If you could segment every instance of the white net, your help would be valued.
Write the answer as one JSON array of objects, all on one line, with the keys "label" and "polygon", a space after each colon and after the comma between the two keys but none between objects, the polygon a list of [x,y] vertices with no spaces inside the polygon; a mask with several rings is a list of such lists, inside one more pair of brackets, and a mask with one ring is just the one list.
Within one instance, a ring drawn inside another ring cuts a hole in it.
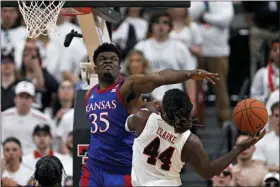
[{"label": "white net", "polygon": [[58,0],[48,1],[39,1],[31,0],[27,1],[23,0],[18,0],[19,8],[20,11],[24,19],[26,26],[27,37],[32,38],[38,37],[38,36],[42,35],[46,35],[49,33],[55,36],[59,34],[56,24],[58,17],[59,13],[65,2],[65,0],[61,0],[57,1]]}]

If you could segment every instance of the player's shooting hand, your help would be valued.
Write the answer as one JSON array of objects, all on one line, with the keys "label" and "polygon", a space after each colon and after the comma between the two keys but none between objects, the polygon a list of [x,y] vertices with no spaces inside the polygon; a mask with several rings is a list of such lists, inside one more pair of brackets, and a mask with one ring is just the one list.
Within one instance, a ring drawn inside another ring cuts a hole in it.
[{"label": "player's shooting hand", "polygon": [[251,146],[255,144],[260,140],[263,138],[266,133],[266,130],[263,130],[261,134],[258,136],[254,135],[250,135],[248,138],[241,142],[236,145],[237,148],[240,148],[241,152],[242,152],[247,149],[251,147]]},{"label": "player's shooting hand", "polygon": [[205,79],[207,80],[213,84],[215,84],[215,82],[219,80],[219,74],[217,73],[211,73],[201,69],[196,69],[191,71],[190,72],[190,78],[193,80],[201,80]]},{"label": "player's shooting hand", "polygon": [[144,98],[143,107],[148,109],[150,111],[156,113],[160,113],[161,111],[161,107],[160,103],[154,100],[150,102],[147,102],[146,98],[145,100]]}]

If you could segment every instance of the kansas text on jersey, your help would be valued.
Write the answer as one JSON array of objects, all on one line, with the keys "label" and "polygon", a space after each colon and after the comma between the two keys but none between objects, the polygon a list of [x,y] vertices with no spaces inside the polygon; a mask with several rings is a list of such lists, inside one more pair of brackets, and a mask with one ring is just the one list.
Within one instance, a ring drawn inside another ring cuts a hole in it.
[{"label": "kansas text on jersey", "polygon": [[119,90],[124,81],[124,78],[120,78],[115,84],[104,90],[100,90],[98,84],[90,90],[86,98],[86,112],[90,122],[91,133],[90,138],[90,143],[88,151],[88,156],[87,167],[90,168],[97,167],[103,170],[111,173],[124,174],[130,174],[132,165],[132,147],[135,134],[125,130],[125,122],[128,116],[127,111],[121,98]]}]

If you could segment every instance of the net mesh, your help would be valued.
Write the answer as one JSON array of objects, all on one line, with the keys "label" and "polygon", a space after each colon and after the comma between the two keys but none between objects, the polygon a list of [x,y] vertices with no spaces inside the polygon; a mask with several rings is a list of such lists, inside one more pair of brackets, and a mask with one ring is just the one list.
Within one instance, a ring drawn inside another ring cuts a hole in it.
[{"label": "net mesh", "polygon": [[54,36],[59,35],[58,28],[57,30],[56,24],[58,17],[59,13],[65,2],[65,0],[61,0],[57,1],[58,0],[48,1],[33,1],[35,0],[28,1],[22,0],[18,0],[19,8],[20,11],[24,19],[26,26],[27,37],[32,38],[39,37],[37,36],[44,35],[48,35],[48,33],[54,35]]}]

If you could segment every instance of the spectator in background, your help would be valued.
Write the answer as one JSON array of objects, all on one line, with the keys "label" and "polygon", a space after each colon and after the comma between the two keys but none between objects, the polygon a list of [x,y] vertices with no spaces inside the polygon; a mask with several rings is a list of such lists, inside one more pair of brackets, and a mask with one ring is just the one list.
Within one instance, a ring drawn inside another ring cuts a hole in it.
[{"label": "spectator in background", "polygon": [[50,106],[52,99],[53,94],[57,92],[58,88],[58,83],[54,77],[48,72],[46,68],[42,67],[42,60],[40,52],[38,48],[33,40],[27,40],[25,44],[25,47],[23,53],[23,60],[19,74],[21,80],[28,80],[33,82],[36,88],[35,101],[33,105],[33,107],[43,112],[46,108]]},{"label": "spectator in background", "polygon": [[267,187],[278,187],[280,186],[279,183],[279,173],[274,172],[270,172],[269,174],[268,172],[264,178],[264,186]]},{"label": "spectator in background", "polygon": [[197,63],[197,61],[196,57],[199,57],[201,53],[201,45],[203,40],[202,37],[199,26],[194,22],[191,19],[191,18],[188,13],[188,9],[186,8],[171,8],[167,10],[172,17],[173,23],[173,30],[169,33],[170,38],[178,40],[183,42],[189,49],[196,63]]},{"label": "spectator in background", "polygon": [[256,151],[254,152],[253,159],[255,162],[268,167],[269,172],[278,172],[279,174],[279,134],[280,128],[279,130],[280,125],[280,121],[279,117],[280,113],[280,103],[279,101],[275,103],[274,103],[271,108],[272,115],[271,116],[270,123],[272,130],[270,133],[266,134],[264,138],[260,142],[256,143]]},{"label": "spectator in background", "polygon": [[[80,67],[80,63],[85,56],[87,56],[87,50],[85,45],[82,39],[74,37],[72,41],[70,46],[66,49],[63,51],[63,55],[57,68],[57,73],[56,79],[60,82],[63,80],[69,80],[72,82],[77,83],[79,80]],[[57,24],[58,31],[62,34],[58,36],[49,35],[50,40],[58,44],[58,45],[61,49],[65,48],[64,45],[64,41],[66,36],[72,29],[77,32],[81,34],[81,28],[74,24],[68,21],[68,18],[64,16],[60,15],[58,15]]]},{"label": "spectator in background", "polygon": [[5,139],[3,143],[4,156],[2,161],[1,162],[1,178],[6,177],[12,178],[14,180],[19,184],[22,185],[26,185],[33,174],[32,170],[24,165],[22,162],[22,150],[20,141],[16,138],[12,137],[8,137],[10,138]]},{"label": "spectator in background", "polygon": [[119,24],[112,34],[112,42],[114,43],[121,49],[122,53],[122,59],[125,59],[128,53],[135,45],[138,42],[145,39],[147,34],[148,28],[148,22],[144,19],[142,17],[143,8],[127,8],[124,17],[125,17],[123,21],[119,23]]},{"label": "spectator in background", "polygon": [[38,47],[41,58],[42,63],[41,65],[42,67],[47,69],[47,70],[52,76],[56,78],[57,81],[61,81],[61,76],[62,78],[61,72],[60,74],[59,69],[62,59],[63,56],[64,58],[64,53],[66,49],[65,47],[62,47],[54,41],[50,40],[49,36],[45,35],[40,35],[39,37],[25,40],[21,41],[18,41],[15,46],[15,57],[17,68],[18,69],[20,70],[22,66],[24,49],[25,51],[27,47],[28,54],[29,53],[35,53],[36,47],[37,49]]},{"label": "spectator in background", "polygon": [[51,143],[52,139],[51,128],[49,125],[45,124],[43,125],[38,125],[34,128],[32,136],[33,141],[36,147],[35,149],[31,151],[23,157],[23,163],[33,170],[32,171],[34,174],[36,164],[39,159],[46,156],[55,156],[61,160],[63,160],[64,156],[58,153],[53,150],[52,149]]},{"label": "spectator in background", "polygon": [[[255,146],[251,146],[251,147],[242,152],[237,158],[237,164],[233,166],[233,186],[262,186],[263,182],[263,179],[267,172],[266,168],[264,166],[254,163],[252,159],[252,156],[255,150]],[[241,136],[237,137],[236,144],[240,143],[248,138],[248,135],[239,135]],[[252,178],[252,173],[254,174]]]},{"label": "spectator in background", "polygon": [[60,83],[57,95],[53,104],[52,111],[52,119],[53,117],[58,125],[63,115],[72,108],[73,108],[74,104],[75,89],[73,83],[67,80],[65,80]]},{"label": "spectator in background", "polygon": [[212,179],[212,184],[213,182],[212,186],[214,187],[225,186],[231,186],[232,178],[232,170],[231,166],[228,166],[225,170],[218,175],[214,176]]},{"label": "spectator in background", "polygon": [[267,132],[270,132],[271,130],[271,128],[269,124],[272,122],[269,122],[273,119],[272,115],[271,108],[273,104],[279,102],[279,96],[280,98],[279,94],[280,90],[279,88],[277,89],[271,93],[268,99],[266,104],[266,108],[268,113],[269,118],[268,125],[267,123],[266,128]]},{"label": "spectator in background", "polygon": [[6,8],[1,8],[1,17],[2,21],[1,26],[1,49],[3,49],[2,53],[3,52],[5,52],[5,50],[9,50],[15,46],[17,42],[25,40],[26,34],[26,32],[25,27],[21,26],[20,25],[20,14],[18,9],[13,7],[4,7]]},{"label": "spectator in background", "polygon": [[230,52],[230,47],[228,43],[229,37],[229,30],[230,24],[233,18],[234,14],[232,2],[215,2],[205,1],[203,2],[193,2],[189,10],[189,14],[194,20],[199,22],[200,29],[203,37],[203,42],[201,48],[201,52],[202,58],[199,62],[198,67],[207,71],[219,73],[220,80],[212,87],[215,93],[216,97],[216,105],[218,112],[218,123],[221,128],[227,126],[230,119],[230,105],[227,85],[228,65],[228,59]]},{"label": "spectator in background", "polygon": [[14,58],[12,54],[7,54],[9,55],[3,56],[1,53],[1,111],[3,111],[7,109],[15,106],[14,101],[15,94],[14,89],[16,85],[19,81],[17,78],[15,69],[15,65]]},{"label": "spectator in background", "polygon": [[64,164],[64,168],[67,177],[65,181],[64,186],[73,186],[73,131],[72,131],[67,134],[67,138],[66,145],[68,152],[65,156],[64,154],[64,159],[62,160],[63,166]]},{"label": "spectator in background", "polygon": [[[124,62],[124,73],[127,75],[142,74],[146,74],[150,72],[149,63],[142,52],[138,50],[133,50],[128,53],[127,57]],[[150,94],[143,94],[142,97],[148,101],[152,100],[152,95]]]},{"label": "spectator in background", "polygon": [[[195,62],[194,62],[188,49],[182,42],[170,39],[169,34],[172,29],[172,19],[170,15],[166,13],[161,13],[159,14],[154,14],[151,18],[150,29],[152,33],[152,38],[140,42],[134,47],[138,50],[142,51],[144,55],[150,63],[151,71],[154,72],[160,71],[164,69],[187,70],[192,70],[196,68]],[[195,110],[196,92],[196,88],[195,83],[192,79],[182,84],[165,85],[156,89],[151,93],[156,100],[161,102],[165,91],[170,89],[177,88],[182,90],[186,89],[192,102],[194,106],[193,112]]]},{"label": "spectator in background", "polygon": [[57,132],[57,136],[59,140],[60,144],[59,142],[60,148],[60,152],[63,154],[67,154],[69,150],[66,145],[67,141],[67,135],[71,132],[73,131],[74,121],[74,109],[72,108],[62,116],[61,120],[58,126]]},{"label": "spectator in background", "polygon": [[275,89],[279,88],[279,79],[280,73],[279,75],[280,65],[280,46],[279,39],[277,39],[272,42],[270,50],[269,62],[267,66],[260,69],[257,72],[254,76],[251,87],[250,94],[251,97],[266,103],[267,100],[269,96]]},{"label": "spectator in background", "polygon": [[31,83],[26,81],[22,81],[17,84],[15,88],[15,93],[16,95],[14,100],[16,107],[8,109],[1,114],[2,124],[2,135],[1,137],[2,141],[9,137],[17,137],[20,141],[22,145],[22,149],[24,154],[31,152],[35,149],[32,139],[32,134],[34,127],[38,124],[46,123],[51,125],[53,131],[55,132],[55,128],[51,122],[48,116],[45,115],[39,111],[31,108],[33,101],[34,101],[35,91],[34,85]]},{"label": "spectator in background", "polygon": [[274,1],[243,1],[243,6],[246,12],[248,12],[247,19],[249,24],[251,28],[250,37],[250,54],[251,58],[250,71],[251,80],[255,74],[257,70],[257,61],[259,57],[258,53],[262,45],[266,42],[271,43],[275,38],[279,38],[279,27],[280,19],[279,21],[280,2]]}]

